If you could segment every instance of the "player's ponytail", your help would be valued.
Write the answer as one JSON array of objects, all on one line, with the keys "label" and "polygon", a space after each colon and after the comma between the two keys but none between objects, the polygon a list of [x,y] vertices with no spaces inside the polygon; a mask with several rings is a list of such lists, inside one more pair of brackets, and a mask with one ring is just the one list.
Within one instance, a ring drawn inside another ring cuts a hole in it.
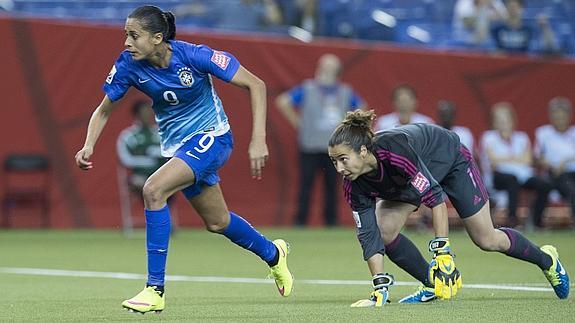
[{"label": "player's ponytail", "polygon": [[163,37],[164,42],[175,39],[176,32],[175,19],[174,15],[170,12],[165,12],[156,6],[147,5],[136,8],[128,17],[138,20],[144,30],[152,34],[161,33]]},{"label": "player's ponytail", "polygon": [[166,20],[167,26],[167,34],[165,35],[165,39],[167,40],[171,40],[175,39],[176,33],[175,16],[171,13],[173,12],[165,11],[164,14]]},{"label": "player's ponytail", "polygon": [[329,141],[329,146],[331,147],[342,144],[350,146],[354,151],[359,152],[362,146],[365,146],[370,151],[372,146],[372,141],[374,134],[372,128],[372,124],[376,116],[373,110],[365,111],[358,109],[352,112],[348,112],[345,118],[335,130],[332,135]]}]

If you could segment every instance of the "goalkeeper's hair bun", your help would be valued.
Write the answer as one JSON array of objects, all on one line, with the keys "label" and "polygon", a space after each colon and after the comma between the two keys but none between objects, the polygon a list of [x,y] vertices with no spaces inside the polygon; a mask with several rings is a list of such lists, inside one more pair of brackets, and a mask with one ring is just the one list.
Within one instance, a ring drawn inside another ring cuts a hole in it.
[{"label": "goalkeeper's hair bun", "polygon": [[351,112],[347,112],[345,119],[342,122],[342,124],[347,125],[351,127],[357,127],[366,129],[371,131],[372,123],[376,116],[373,110],[365,111],[358,109]]},{"label": "goalkeeper's hair bun", "polygon": [[350,146],[354,151],[359,152],[362,145],[371,150],[372,145],[372,141],[374,134],[372,128],[372,124],[376,117],[376,116],[373,110],[365,111],[359,109],[347,113],[345,118],[336,129],[330,138],[329,145],[331,147],[342,144]]}]

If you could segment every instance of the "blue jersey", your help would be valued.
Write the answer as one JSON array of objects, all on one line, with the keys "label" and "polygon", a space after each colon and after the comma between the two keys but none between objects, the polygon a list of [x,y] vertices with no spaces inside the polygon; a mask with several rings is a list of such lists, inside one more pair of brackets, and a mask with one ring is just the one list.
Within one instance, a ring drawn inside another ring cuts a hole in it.
[{"label": "blue jersey", "polygon": [[220,99],[216,93],[211,76],[213,75],[227,82],[231,80],[237,71],[240,65],[239,61],[229,53],[213,50],[205,45],[196,45],[180,41],[171,40],[170,43],[173,51],[169,66],[165,68],[157,68],[145,60],[135,61],[127,51],[122,52],[112,68],[103,87],[104,91],[113,102],[124,96],[131,85],[146,94],[153,100],[153,107],[161,138],[162,155],[166,157],[172,157],[175,151],[187,140],[198,133],[215,130],[214,134],[223,134],[229,130],[228,119],[225,113]]}]

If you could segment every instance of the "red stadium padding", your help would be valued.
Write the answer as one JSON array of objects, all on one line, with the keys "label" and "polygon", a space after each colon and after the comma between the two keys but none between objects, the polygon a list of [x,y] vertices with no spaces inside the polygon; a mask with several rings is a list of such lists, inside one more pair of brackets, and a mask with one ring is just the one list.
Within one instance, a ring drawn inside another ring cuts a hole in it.
[{"label": "red stadium padding", "polygon": [[[491,104],[504,100],[513,103],[518,112],[519,129],[532,135],[535,127],[547,121],[546,104],[552,96],[563,95],[575,101],[575,62],[566,60],[550,60],[526,58],[510,58],[459,53],[443,53],[404,49],[392,46],[327,40],[306,44],[294,40],[190,33],[179,31],[179,38],[231,52],[249,69],[265,80],[268,88],[269,110],[268,143],[271,156],[261,181],[250,179],[247,149],[251,127],[251,114],[247,92],[232,86],[222,86],[219,80],[216,85],[230,119],[236,142],[234,154],[221,173],[223,190],[230,208],[249,219],[255,225],[288,225],[292,223],[296,200],[297,162],[295,133],[276,110],[273,104],[275,95],[313,75],[316,61],[322,53],[332,52],[340,56],[345,66],[343,80],[351,84],[378,114],[391,112],[391,88],[406,81],[414,86],[418,94],[420,112],[434,116],[437,101],[443,99],[455,101],[458,106],[459,123],[469,127],[476,137],[488,127],[488,109]],[[54,227],[119,227],[121,223],[117,186],[115,140],[121,130],[131,123],[129,107],[131,102],[142,95],[132,90],[113,115],[98,143],[93,160],[96,168],[84,173],[75,166],[74,154],[82,146],[89,117],[104,94],[100,89],[112,64],[123,48],[124,35],[122,27],[82,25],[49,21],[14,19],[0,17],[0,35],[2,42],[0,89],[3,98],[0,155],[2,159],[9,153],[42,152],[49,156],[55,176],[51,197],[51,222]],[[183,198],[178,198],[179,225],[198,226],[202,222],[185,203]],[[311,222],[320,225],[321,193],[318,187],[314,199]],[[354,222],[342,197],[339,218],[342,223],[350,225]],[[17,217],[12,224],[17,227],[19,223]]]}]

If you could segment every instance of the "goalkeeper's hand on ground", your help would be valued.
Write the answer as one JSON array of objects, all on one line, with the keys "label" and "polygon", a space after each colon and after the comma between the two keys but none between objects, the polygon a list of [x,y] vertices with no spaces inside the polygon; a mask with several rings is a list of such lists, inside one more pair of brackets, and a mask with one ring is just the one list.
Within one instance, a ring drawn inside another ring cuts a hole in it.
[{"label": "goalkeeper's hand on ground", "polygon": [[373,284],[374,290],[368,299],[362,299],[357,301],[350,306],[353,307],[382,307],[387,301],[388,303],[389,295],[388,287],[393,285],[394,279],[392,275],[388,274],[377,274],[373,276]]},{"label": "goalkeeper's hand on ground", "polygon": [[453,260],[454,256],[451,252],[450,243],[448,238],[437,238],[429,242],[429,250],[434,253],[433,259],[430,264],[429,271],[429,279],[432,284],[434,284],[434,291],[436,296],[441,299],[449,299],[456,296],[457,292],[462,286],[462,280],[461,275]]}]

